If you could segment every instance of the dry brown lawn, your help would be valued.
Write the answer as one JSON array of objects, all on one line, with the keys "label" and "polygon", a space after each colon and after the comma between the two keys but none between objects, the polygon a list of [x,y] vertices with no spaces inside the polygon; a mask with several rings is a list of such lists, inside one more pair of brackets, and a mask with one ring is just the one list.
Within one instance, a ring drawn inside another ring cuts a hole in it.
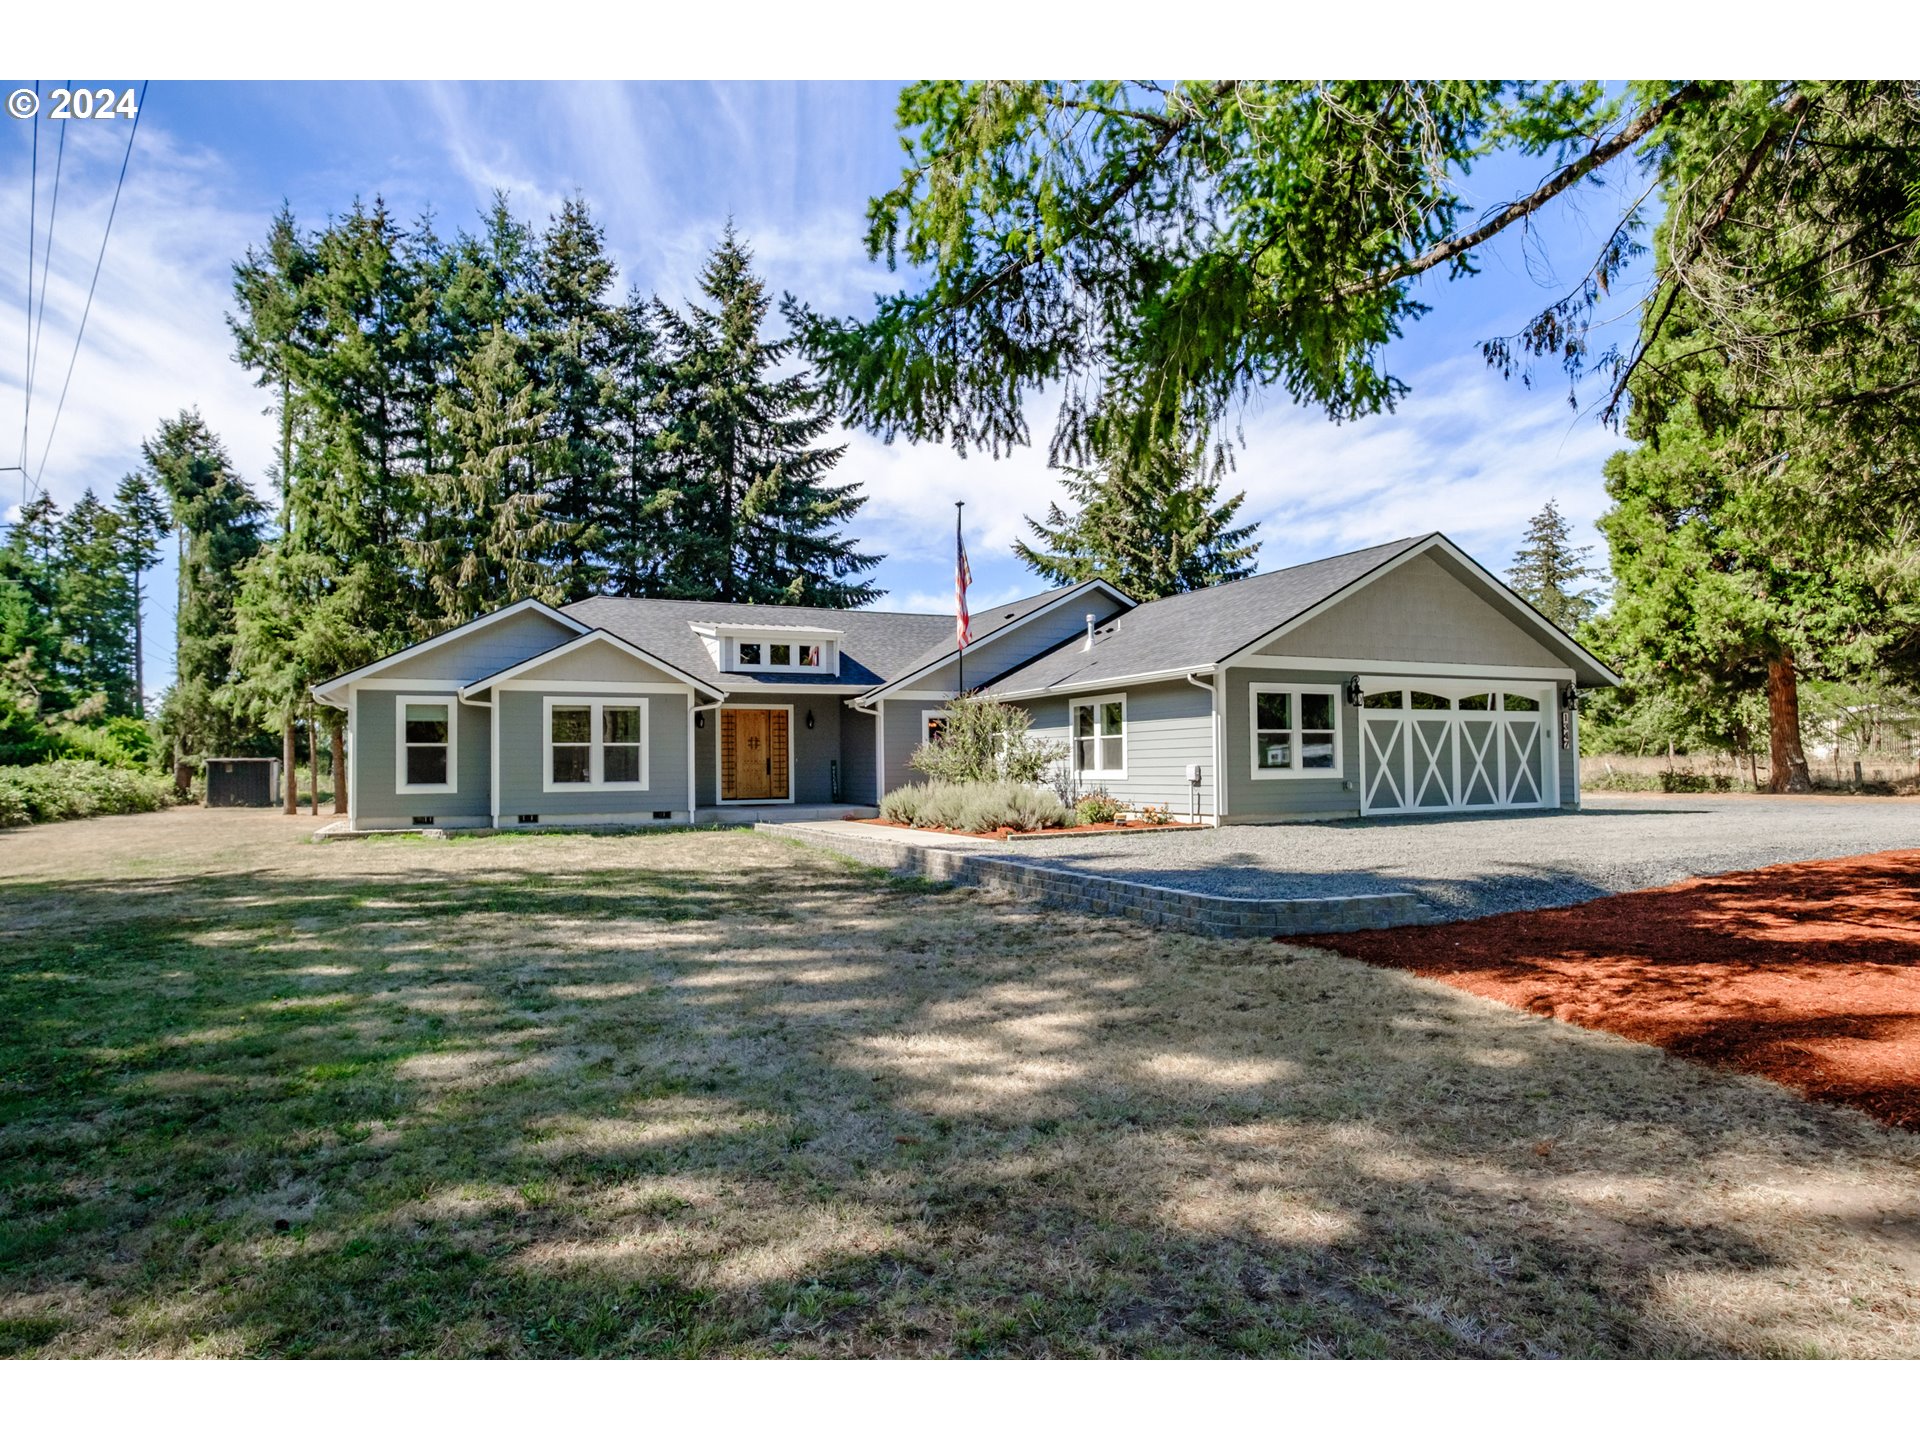
[{"label": "dry brown lawn", "polygon": [[184,810],[0,834],[0,1353],[51,1355],[1920,1355],[1920,1137],[1653,1050],[1311,949],[1203,940],[896,882],[775,839],[738,832],[302,844],[313,821]]}]

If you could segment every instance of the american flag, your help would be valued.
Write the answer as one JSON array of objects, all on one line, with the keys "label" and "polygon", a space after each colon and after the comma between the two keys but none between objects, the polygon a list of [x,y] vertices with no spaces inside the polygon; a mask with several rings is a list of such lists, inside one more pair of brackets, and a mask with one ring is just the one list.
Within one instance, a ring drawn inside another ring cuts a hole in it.
[{"label": "american flag", "polygon": [[970,643],[970,619],[967,601],[967,590],[972,578],[963,539],[956,533],[957,558],[956,569],[956,647],[962,650]]}]

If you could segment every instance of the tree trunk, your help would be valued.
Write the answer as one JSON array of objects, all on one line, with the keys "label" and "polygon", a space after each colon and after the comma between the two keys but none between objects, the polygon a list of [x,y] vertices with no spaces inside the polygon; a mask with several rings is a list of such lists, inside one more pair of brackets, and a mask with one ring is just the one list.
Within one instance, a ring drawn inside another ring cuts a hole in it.
[{"label": "tree trunk", "polygon": [[348,812],[347,774],[344,762],[344,745],[343,728],[337,720],[331,725],[331,764],[333,788],[333,814],[345,816]]},{"label": "tree trunk", "polygon": [[283,735],[284,815],[298,815],[297,753],[293,719],[289,715],[284,722]]},{"label": "tree trunk", "polygon": [[316,817],[319,813],[317,727],[314,716],[310,710],[307,727],[307,743],[310,787],[309,796],[309,814]]},{"label": "tree trunk", "polygon": [[1770,789],[1772,793],[1810,793],[1812,786],[1802,744],[1795,663],[1791,650],[1784,650],[1769,663],[1767,687],[1770,751]]},{"label": "tree trunk", "polygon": [[140,573],[137,568],[134,573],[134,604],[133,651],[136,714],[141,718],[145,719],[142,610],[143,600]]}]

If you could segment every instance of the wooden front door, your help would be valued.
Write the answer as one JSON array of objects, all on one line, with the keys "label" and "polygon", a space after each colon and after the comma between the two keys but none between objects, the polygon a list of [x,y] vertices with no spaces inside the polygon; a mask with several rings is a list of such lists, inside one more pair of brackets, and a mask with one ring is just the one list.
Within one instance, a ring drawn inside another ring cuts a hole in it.
[{"label": "wooden front door", "polygon": [[783,800],[788,798],[788,714],[787,710],[731,708],[720,711],[720,756],[721,799],[726,800]]}]

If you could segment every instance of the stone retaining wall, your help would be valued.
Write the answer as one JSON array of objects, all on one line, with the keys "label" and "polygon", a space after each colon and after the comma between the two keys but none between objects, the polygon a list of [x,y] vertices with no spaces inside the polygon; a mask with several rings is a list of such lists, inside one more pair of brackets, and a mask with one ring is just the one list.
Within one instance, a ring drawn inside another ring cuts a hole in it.
[{"label": "stone retaining wall", "polygon": [[1438,917],[1412,893],[1333,897],[1289,898],[1222,897],[983,853],[984,848],[923,845],[904,839],[850,835],[843,829],[779,823],[756,826],[761,831],[828,849],[852,859],[901,874],[915,874],[932,880],[992,889],[1039,903],[1132,919],[1169,928],[1225,938],[1250,938],[1350,931],[1432,922]]}]

